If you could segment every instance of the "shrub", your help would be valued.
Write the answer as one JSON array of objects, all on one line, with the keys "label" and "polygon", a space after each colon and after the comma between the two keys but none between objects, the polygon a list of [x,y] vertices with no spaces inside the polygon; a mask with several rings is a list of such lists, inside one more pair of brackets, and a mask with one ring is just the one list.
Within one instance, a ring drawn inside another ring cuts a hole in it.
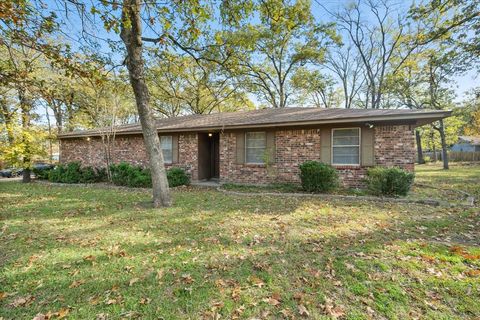
[{"label": "shrub", "polygon": [[[126,186],[131,187],[151,187],[152,185],[150,169],[144,169],[138,166],[133,166],[127,163],[123,162],[119,164],[111,166],[112,182],[116,185]],[[170,187],[174,187],[182,185],[186,185],[190,182],[188,176],[184,170],[180,168],[174,168],[167,170],[167,176],[168,182]]]},{"label": "shrub", "polygon": [[66,165],[65,169],[61,178],[61,182],[68,183],[77,183],[81,182],[82,177],[81,166],[79,162],[71,162]]},{"label": "shrub", "polygon": [[112,182],[116,185],[132,187],[151,187],[151,176],[149,170],[144,169],[138,166],[133,166],[125,162],[115,165],[111,165],[110,169],[112,176]]},{"label": "shrub", "polygon": [[44,168],[33,168],[32,171],[35,175],[37,179],[42,180],[48,180],[50,171],[54,170],[52,169],[54,168],[46,167]]},{"label": "shrub", "polygon": [[97,182],[106,181],[106,169],[98,169],[91,167],[81,167],[80,163],[76,162],[70,162],[72,163],[58,165],[55,169],[49,170],[48,175],[48,180],[52,182],[67,183],[92,183]]},{"label": "shrub", "polygon": [[384,167],[376,167],[368,169],[367,174],[366,181],[369,191],[376,195],[395,196],[406,196],[412,186],[414,179],[414,174],[397,167],[386,168]]},{"label": "shrub", "polygon": [[184,170],[180,168],[172,168],[167,171],[167,176],[168,182],[170,187],[174,187],[184,185],[188,185],[190,182],[189,178],[185,171],[186,170]]},{"label": "shrub", "polygon": [[330,191],[334,189],[338,186],[338,174],[335,168],[327,164],[315,161],[307,161],[300,165],[300,175],[302,187],[305,191],[312,192],[325,192]]}]

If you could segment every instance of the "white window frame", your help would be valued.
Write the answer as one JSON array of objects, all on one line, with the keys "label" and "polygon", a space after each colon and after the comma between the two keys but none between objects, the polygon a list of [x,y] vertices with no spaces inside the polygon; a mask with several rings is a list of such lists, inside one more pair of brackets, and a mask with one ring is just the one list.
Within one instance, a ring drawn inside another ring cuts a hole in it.
[{"label": "white window frame", "polygon": [[[266,131],[247,131],[249,132],[245,132],[244,141],[245,139],[245,145],[244,156],[245,164],[256,164],[260,165],[265,164],[264,160],[261,161],[263,162],[248,162],[247,159],[247,151],[248,147],[247,142],[247,135],[250,133],[264,133],[265,135],[265,144],[264,153],[266,149],[267,151],[267,135]],[[260,147],[255,147],[258,149],[260,149]],[[251,149],[253,149],[252,147]]]},{"label": "white window frame", "polygon": [[[332,165],[341,166],[360,166],[361,164],[361,128],[359,127],[347,127],[343,128],[333,128],[331,132],[331,163]],[[350,130],[352,129],[356,129],[358,130],[358,134],[359,140],[358,145],[350,145],[336,146],[337,148],[342,147],[358,147],[358,163],[354,164],[336,163],[334,163],[334,147],[335,147],[333,142],[334,140],[334,131],[339,130]]]},{"label": "white window frame", "polygon": [[161,136],[160,137],[160,145],[162,153],[162,157],[163,155],[163,150],[161,141],[162,137],[169,137],[171,142],[170,147],[172,154],[172,159],[170,161],[166,161],[164,156],[164,163],[167,164],[172,164],[173,162],[173,136],[171,135],[163,135]]}]

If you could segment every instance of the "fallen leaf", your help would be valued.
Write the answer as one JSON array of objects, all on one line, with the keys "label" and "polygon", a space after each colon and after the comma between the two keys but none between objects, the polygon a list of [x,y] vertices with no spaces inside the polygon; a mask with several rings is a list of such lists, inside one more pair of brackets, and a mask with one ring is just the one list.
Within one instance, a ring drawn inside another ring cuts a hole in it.
[{"label": "fallen leaf", "polygon": [[164,270],[162,269],[158,269],[156,272],[156,278],[158,281],[162,279],[164,275]]},{"label": "fallen leaf", "polygon": [[469,270],[465,272],[467,276],[471,277],[475,277],[480,276],[480,270],[473,269],[475,270]]},{"label": "fallen leaf", "polygon": [[344,316],[345,314],[344,310],[339,306],[334,306],[332,300],[327,298],[325,300],[325,306],[324,308],[326,313],[335,319],[339,318]]},{"label": "fallen leaf", "polygon": [[309,312],[304,305],[299,305],[298,307],[298,311],[301,316],[307,317],[311,314]]},{"label": "fallen leaf", "polygon": [[104,313],[101,313],[96,315],[96,320],[104,320],[108,319],[108,314]]},{"label": "fallen leaf", "polygon": [[83,259],[87,261],[95,261],[96,259],[96,257],[92,255],[87,255],[89,256],[85,256]]},{"label": "fallen leaf", "polygon": [[254,286],[258,287],[260,288],[264,286],[265,284],[261,279],[256,276],[252,276],[251,275],[250,280]]},{"label": "fallen leaf", "polygon": [[268,305],[277,306],[280,304],[280,301],[276,299],[269,297],[271,298],[266,298],[262,300],[264,302],[270,304]]},{"label": "fallen leaf", "polygon": [[[45,317],[47,316],[41,313],[39,313],[31,320],[46,320],[49,318]],[[0,318],[0,319],[4,319],[2,318]]]},{"label": "fallen leaf", "polygon": [[2,300],[8,296],[8,293],[4,292],[0,292],[0,300]]},{"label": "fallen leaf", "polygon": [[30,295],[29,296],[21,297],[16,298],[11,304],[10,302],[10,306],[15,307],[27,306],[35,300],[35,297],[34,297]]},{"label": "fallen leaf", "polygon": [[70,284],[69,288],[75,288],[85,283],[85,280],[77,280],[73,281],[71,285]]},{"label": "fallen leaf", "polygon": [[232,291],[231,296],[234,301],[238,301],[239,297],[240,297],[241,287],[239,286],[235,286]]},{"label": "fallen leaf", "polygon": [[56,314],[58,318],[58,319],[62,319],[66,317],[67,317],[67,314],[68,316],[70,310],[67,308],[63,308],[59,310]]},{"label": "fallen leaf", "polygon": [[141,279],[138,278],[132,278],[129,282],[129,286],[132,286],[133,285]]},{"label": "fallen leaf", "polygon": [[304,294],[300,292],[296,292],[293,297],[297,302],[301,302],[303,300],[304,296]]},{"label": "fallen leaf", "polygon": [[291,313],[290,309],[283,309],[279,312],[286,318],[291,318],[292,316],[292,311]]},{"label": "fallen leaf", "polygon": [[187,284],[190,284],[194,282],[194,280],[191,276],[190,274],[183,274],[182,277],[183,281]]},{"label": "fallen leaf", "polygon": [[100,301],[100,296],[93,296],[89,298],[89,304],[93,305],[97,305]]},{"label": "fallen leaf", "polygon": [[151,299],[149,298],[143,297],[141,298],[139,303],[143,305],[149,304],[151,301]]}]

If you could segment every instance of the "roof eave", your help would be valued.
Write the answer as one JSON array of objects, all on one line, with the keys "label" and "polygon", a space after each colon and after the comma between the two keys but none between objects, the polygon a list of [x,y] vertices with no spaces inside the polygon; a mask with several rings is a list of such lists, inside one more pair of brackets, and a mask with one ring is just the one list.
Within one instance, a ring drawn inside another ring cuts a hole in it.
[{"label": "roof eave", "polygon": [[[419,125],[425,124],[451,116],[452,111],[437,111],[433,112],[427,112],[419,114],[400,115],[373,116],[363,117],[355,117],[335,119],[304,121],[277,122],[246,125],[209,126],[200,126],[192,128],[185,128],[157,129],[157,132],[162,133],[185,132],[192,132],[214,130],[231,130],[257,128],[288,127],[322,125],[337,124],[370,122],[380,122],[387,121],[389,122],[410,120],[414,121]],[[102,132],[82,131],[84,132],[72,133],[65,133],[58,136],[59,139],[64,139],[82,137],[102,136]],[[115,132],[115,135],[129,135],[142,134],[142,130],[121,131]]]}]

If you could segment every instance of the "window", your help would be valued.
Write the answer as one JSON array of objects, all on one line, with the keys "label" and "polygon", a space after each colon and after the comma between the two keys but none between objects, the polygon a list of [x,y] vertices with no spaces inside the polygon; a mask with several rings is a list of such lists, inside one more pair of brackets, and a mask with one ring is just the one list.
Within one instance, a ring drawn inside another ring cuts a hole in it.
[{"label": "window", "polygon": [[173,150],[172,143],[172,136],[161,136],[160,138],[160,142],[164,160],[165,163],[172,163],[173,159],[172,154],[173,156],[172,148]]},{"label": "window", "polygon": [[332,163],[339,165],[360,165],[360,128],[348,128],[346,129],[332,129]]},{"label": "window", "polygon": [[247,132],[245,138],[245,146],[246,152],[245,157],[246,163],[251,163],[260,164],[264,163],[264,157],[266,146],[266,132]]}]

